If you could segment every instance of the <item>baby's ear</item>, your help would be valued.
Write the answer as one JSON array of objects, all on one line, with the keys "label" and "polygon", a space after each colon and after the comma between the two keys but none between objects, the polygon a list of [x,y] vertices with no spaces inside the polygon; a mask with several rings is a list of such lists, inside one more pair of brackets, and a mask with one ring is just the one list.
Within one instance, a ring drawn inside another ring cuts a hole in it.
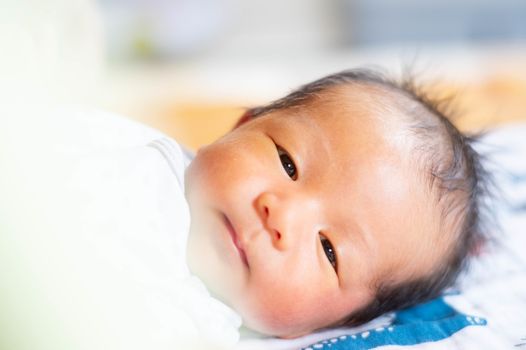
[{"label": "baby's ear", "polygon": [[247,110],[240,118],[236,123],[233,128],[234,129],[235,129],[249,121],[253,118],[252,114],[250,110]]}]

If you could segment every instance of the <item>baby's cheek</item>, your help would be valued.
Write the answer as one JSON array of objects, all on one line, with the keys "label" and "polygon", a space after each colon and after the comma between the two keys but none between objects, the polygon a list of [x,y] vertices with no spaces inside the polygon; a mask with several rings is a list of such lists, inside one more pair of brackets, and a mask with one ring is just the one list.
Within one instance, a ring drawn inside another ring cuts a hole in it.
[{"label": "baby's cheek", "polygon": [[281,292],[277,288],[264,294],[258,293],[254,293],[250,298],[246,298],[247,302],[244,306],[244,314],[242,314],[246,326],[260,332],[276,336],[295,336],[312,331],[322,326],[320,323],[324,318],[322,304],[319,300],[313,300],[299,290],[293,293]]}]

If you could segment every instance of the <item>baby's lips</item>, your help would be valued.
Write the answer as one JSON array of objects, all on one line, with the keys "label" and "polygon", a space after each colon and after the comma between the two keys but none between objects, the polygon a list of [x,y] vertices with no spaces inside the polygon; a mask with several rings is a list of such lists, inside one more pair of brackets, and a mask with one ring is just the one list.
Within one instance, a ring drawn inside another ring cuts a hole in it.
[{"label": "baby's lips", "polygon": [[249,266],[247,257],[245,252],[243,248],[243,244],[232,223],[229,219],[225,214],[223,214],[223,218],[226,226],[229,232],[233,242],[239,254],[241,259],[243,262],[247,267]]},{"label": "baby's lips", "polygon": [[248,260],[245,252],[242,248],[238,246],[238,249],[242,260],[247,267],[249,267]]}]

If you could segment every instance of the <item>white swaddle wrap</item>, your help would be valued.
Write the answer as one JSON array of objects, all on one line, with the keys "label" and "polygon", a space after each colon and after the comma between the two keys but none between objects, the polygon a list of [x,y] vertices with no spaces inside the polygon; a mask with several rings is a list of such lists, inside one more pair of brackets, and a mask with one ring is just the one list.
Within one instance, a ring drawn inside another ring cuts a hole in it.
[{"label": "white swaddle wrap", "polygon": [[[51,155],[45,162],[47,169],[34,169],[38,185],[46,187],[35,203],[45,214],[34,220],[30,212],[27,217],[38,224],[16,238],[19,253],[15,258],[34,273],[26,279],[36,288],[26,296],[30,300],[40,300],[45,306],[35,303],[50,312],[32,313],[33,321],[27,325],[28,335],[35,328],[47,327],[54,337],[42,335],[34,349],[83,349],[163,349],[230,348],[237,342],[241,319],[234,311],[210,296],[201,281],[188,272],[185,253],[190,221],[189,211],[184,196],[184,169],[189,161],[177,143],[161,134],[144,126],[103,113],[69,112],[56,126],[61,129],[53,132],[52,139],[37,152],[39,158]],[[17,313],[16,301],[10,309]]]}]

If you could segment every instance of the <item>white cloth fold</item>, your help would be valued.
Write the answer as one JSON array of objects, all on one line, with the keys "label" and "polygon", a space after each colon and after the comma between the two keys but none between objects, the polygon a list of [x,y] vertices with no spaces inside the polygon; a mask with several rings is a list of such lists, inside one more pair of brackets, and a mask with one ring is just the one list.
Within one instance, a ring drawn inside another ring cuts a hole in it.
[{"label": "white cloth fold", "polygon": [[[186,245],[190,222],[189,210],[184,195],[184,170],[189,161],[177,143],[156,131],[134,122],[105,113],[90,111],[81,112],[64,110],[59,117],[46,120],[53,125],[36,145],[34,140],[18,137],[19,144],[33,145],[17,157],[27,164],[26,170],[30,171],[18,185],[21,193],[23,188],[38,188],[33,205],[22,205],[20,211],[12,215],[15,230],[10,231],[20,253],[14,255],[11,262],[23,268],[21,273],[34,288],[18,301],[10,300],[12,312],[2,315],[14,317],[25,301],[35,300],[53,315],[33,313],[31,323],[23,329],[28,335],[37,327],[47,327],[49,331],[38,339],[33,349],[62,349],[89,349],[229,349],[238,341],[241,319],[233,310],[211,296],[201,281],[190,274],[186,264]],[[22,236],[15,231],[22,225],[21,220],[30,220],[31,224]],[[29,165],[34,161],[44,166],[35,169]],[[14,294],[22,292],[14,285]],[[11,151],[16,153],[16,141]],[[25,200],[33,196],[26,192]]]}]

